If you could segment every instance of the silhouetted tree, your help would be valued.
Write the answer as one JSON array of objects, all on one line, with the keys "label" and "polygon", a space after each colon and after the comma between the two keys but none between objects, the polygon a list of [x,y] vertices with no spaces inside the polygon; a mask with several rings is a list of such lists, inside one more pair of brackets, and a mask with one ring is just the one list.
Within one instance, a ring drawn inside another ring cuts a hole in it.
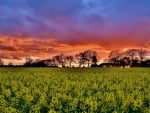
[{"label": "silhouetted tree", "polygon": [[120,64],[120,66],[126,67],[124,66],[130,66],[131,62],[130,58],[129,57],[125,57],[119,60]]},{"label": "silhouetted tree", "polygon": [[147,53],[147,51],[143,49],[139,49],[138,52],[140,59],[142,62],[144,60]]},{"label": "silhouetted tree", "polygon": [[65,55],[61,54],[59,55],[57,55],[52,58],[53,61],[56,66],[61,65],[63,67],[65,67]]},{"label": "silhouetted tree", "polygon": [[50,64],[49,62],[50,66],[57,66],[59,64],[57,64],[55,56],[50,60]]},{"label": "silhouetted tree", "polygon": [[10,62],[9,61],[8,66],[12,67],[10,66],[13,66],[13,64],[14,63]]},{"label": "silhouetted tree", "polygon": [[143,61],[141,62],[141,66],[144,67],[150,67],[150,58],[149,60]]},{"label": "silhouetted tree", "polygon": [[85,56],[86,61],[87,59],[88,67],[90,67],[90,64],[96,64],[97,62],[97,56],[96,58],[97,54],[96,51],[88,50],[84,52]]},{"label": "silhouetted tree", "polygon": [[47,66],[53,67],[54,66],[55,66],[53,62],[52,63],[52,59],[46,59],[48,60],[44,60],[44,64]]},{"label": "silhouetted tree", "polygon": [[65,62],[70,65],[68,66],[71,67],[71,65],[74,59],[73,56],[67,56],[65,58]]},{"label": "silhouetted tree", "polygon": [[122,52],[118,50],[113,50],[115,51],[111,51],[109,54],[109,62],[114,64],[119,65],[119,61],[121,57],[122,53]]},{"label": "silhouetted tree", "polygon": [[46,60],[39,60],[38,62],[38,60],[34,62],[33,61],[32,66],[37,67],[47,67],[49,65],[46,64]]},{"label": "silhouetted tree", "polygon": [[1,58],[0,60],[0,66],[3,66],[4,64],[3,60]]},{"label": "silhouetted tree", "polygon": [[89,68],[90,66],[90,64],[96,64],[97,62],[97,56],[96,58],[97,54],[96,51],[88,50],[83,52],[82,52],[76,55],[77,61],[78,59],[79,66],[80,68],[83,64],[83,67],[86,63],[87,64]]},{"label": "silhouetted tree", "polygon": [[32,62],[33,64],[33,59],[30,57],[28,57],[25,59],[26,61],[24,65],[25,66],[31,66]]},{"label": "silhouetted tree", "polygon": [[142,62],[141,60],[135,59],[137,60],[133,60],[132,63],[132,67],[140,67]]},{"label": "silhouetted tree", "polygon": [[122,52],[118,50],[113,50],[115,51],[110,52],[109,57],[109,63],[112,63],[118,66],[126,66],[126,65],[130,66],[137,67],[141,66],[144,62],[143,62],[148,52],[146,50],[140,49],[129,49],[125,51],[122,51]]},{"label": "silhouetted tree", "polygon": [[97,56],[95,54],[92,58],[93,65],[96,66],[97,64]]},{"label": "silhouetted tree", "polygon": [[75,57],[77,60],[80,68],[82,66],[83,64],[83,67],[86,62],[86,59],[84,59],[84,53],[81,52],[81,53],[76,54]]},{"label": "silhouetted tree", "polygon": [[126,58],[127,56],[130,60],[132,65],[133,60],[135,60],[136,59],[137,49],[127,49],[129,50],[125,51]]}]

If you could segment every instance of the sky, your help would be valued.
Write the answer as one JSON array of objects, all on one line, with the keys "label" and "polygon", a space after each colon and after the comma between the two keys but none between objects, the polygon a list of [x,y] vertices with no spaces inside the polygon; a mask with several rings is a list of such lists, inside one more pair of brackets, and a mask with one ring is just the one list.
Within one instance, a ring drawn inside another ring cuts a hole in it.
[{"label": "sky", "polygon": [[18,62],[22,62],[24,58],[28,57],[39,58],[48,58],[52,56],[60,53],[69,54],[75,54],[81,51],[87,50],[89,49],[97,51],[100,58],[106,58],[109,52],[113,50],[119,49],[124,50],[130,48],[139,48],[150,49],[150,0],[0,0],[0,58],[5,60],[5,62],[14,61]]}]

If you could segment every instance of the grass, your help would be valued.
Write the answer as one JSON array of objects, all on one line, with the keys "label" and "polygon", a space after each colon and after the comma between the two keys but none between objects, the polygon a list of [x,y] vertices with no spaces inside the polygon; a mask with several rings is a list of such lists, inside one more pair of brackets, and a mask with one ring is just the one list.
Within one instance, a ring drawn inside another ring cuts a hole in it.
[{"label": "grass", "polygon": [[131,68],[127,69],[119,68],[75,68],[71,69],[67,68],[0,68],[0,112],[3,113],[150,113],[150,68]]}]

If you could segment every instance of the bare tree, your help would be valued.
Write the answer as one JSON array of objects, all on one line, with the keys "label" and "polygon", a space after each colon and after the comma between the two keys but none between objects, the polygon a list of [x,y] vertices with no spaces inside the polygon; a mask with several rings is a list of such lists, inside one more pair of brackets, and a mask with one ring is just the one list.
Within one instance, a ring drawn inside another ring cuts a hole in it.
[{"label": "bare tree", "polygon": [[130,57],[129,58],[131,61],[131,65],[134,59],[135,60],[136,59],[137,49],[130,49],[126,51],[125,52],[126,57]]},{"label": "bare tree", "polygon": [[53,63],[52,59],[46,59],[48,60],[44,60],[44,64],[47,66],[57,66]]},{"label": "bare tree", "polygon": [[63,67],[65,67],[65,55],[61,54],[59,55],[57,55],[52,58],[53,61],[56,66],[61,65]]},{"label": "bare tree", "polygon": [[30,66],[32,64],[33,60],[31,57],[28,57],[25,59],[26,61],[24,65],[26,66]]},{"label": "bare tree", "polygon": [[118,64],[118,62],[122,54],[123,53],[119,50],[115,50],[110,52],[108,58],[109,56],[109,62],[116,64]]},{"label": "bare tree", "polygon": [[123,57],[125,58],[122,58],[118,61],[120,62],[120,66],[126,67],[124,66],[130,66],[131,62],[132,61],[128,58],[130,57]]},{"label": "bare tree", "polygon": [[143,49],[139,49],[138,52],[140,59],[142,62],[144,60],[147,53],[147,51]]},{"label": "bare tree", "polygon": [[97,54],[96,51],[88,50],[83,52],[82,52],[76,55],[77,61],[78,59],[79,66],[80,68],[83,64],[83,67],[86,63],[87,64],[89,68],[90,66],[90,64],[96,64],[97,62],[97,56],[96,58]]},{"label": "bare tree", "polygon": [[84,53],[81,52],[81,53],[76,54],[75,57],[77,60],[80,68],[82,65],[84,66],[85,63],[86,65],[86,60],[84,58]]},{"label": "bare tree", "polygon": [[69,63],[69,67],[73,66],[71,65],[74,59],[73,56],[67,56],[65,57],[65,61],[68,65]]},{"label": "bare tree", "polygon": [[59,64],[57,64],[55,56],[50,60],[50,66],[57,66]]},{"label": "bare tree", "polygon": [[92,58],[92,63],[95,67],[97,64],[97,55],[94,55]]},{"label": "bare tree", "polygon": [[0,66],[3,66],[4,64],[3,60],[1,58],[0,60]]}]

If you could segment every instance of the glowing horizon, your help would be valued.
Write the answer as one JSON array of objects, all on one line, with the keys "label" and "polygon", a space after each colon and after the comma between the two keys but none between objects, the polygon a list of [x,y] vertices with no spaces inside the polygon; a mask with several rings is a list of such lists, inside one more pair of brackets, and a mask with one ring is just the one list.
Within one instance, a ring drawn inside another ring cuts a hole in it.
[{"label": "glowing horizon", "polygon": [[150,1],[132,0],[110,0],[112,1],[104,0],[54,0],[56,1],[48,0],[43,0],[41,3],[41,0],[16,0],[12,2],[11,0],[1,0],[0,3],[0,58],[5,60],[5,62],[13,61],[16,62],[22,62],[25,57],[36,57],[41,59],[50,57],[54,55],[62,53],[67,54],[74,54],[89,49],[97,51],[100,58],[106,58],[109,52],[117,49],[124,50],[128,48],[141,48],[145,49],[150,50]]}]

